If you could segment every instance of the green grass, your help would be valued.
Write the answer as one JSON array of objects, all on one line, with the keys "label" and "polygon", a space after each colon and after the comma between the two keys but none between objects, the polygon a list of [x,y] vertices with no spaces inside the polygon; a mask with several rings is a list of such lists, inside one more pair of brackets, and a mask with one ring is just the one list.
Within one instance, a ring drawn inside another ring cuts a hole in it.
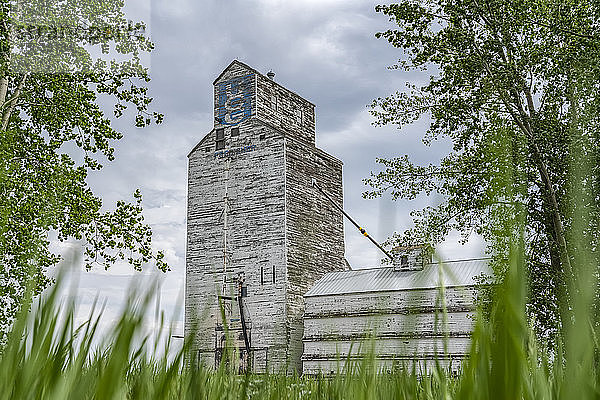
[{"label": "green grass", "polygon": [[[499,289],[491,319],[486,321],[479,317],[474,330],[470,358],[459,375],[450,375],[440,367],[419,378],[408,369],[379,375],[373,366],[374,354],[351,366],[351,373],[327,377],[278,375],[234,375],[223,369],[212,371],[192,366],[184,367],[188,345],[177,351],[169,350],[156,357],[155,338],[141,335],[143,322],[152,298],[150,294],[134,293],[108,338],[102,342],[98,336],[99,311],[84,326],[74,327],[74,308],[72,304],[62,304],[58,302],[59,284],[52,288],[40,302],[36,312],[25,313],[19,317],[0,357],[0,399],[295,399],[585,399],[600,398],[596,355],[599,354],[595,331],[589,317],[589,309],[594,291],[579,290],[579,298],[573,302],[573,326],[566,335],[564,358],[561,351],[549,354],[539,349],[525,315],[525,284],[522,252],[518,244],[513,246],[507,277]],[[591,279],[592,271],[579,271],[580,275],[587,273]]]}]

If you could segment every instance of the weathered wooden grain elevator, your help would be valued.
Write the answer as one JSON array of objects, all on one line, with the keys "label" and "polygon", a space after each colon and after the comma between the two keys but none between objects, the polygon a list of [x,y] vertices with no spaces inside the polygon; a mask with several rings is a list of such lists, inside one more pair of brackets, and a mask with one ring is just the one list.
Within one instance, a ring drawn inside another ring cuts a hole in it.
[{"label": "weathered wooden grain elevator", "polygon": [[[214,81],[214,127],[189,153],[186,272],[185,336],[193,338],[193,351],[204,365],[215,367],[223,360],[232,360],[240,370],[315,373],[344,371],[339,359],[360,359],[366,350],[372,349],[382,370],[410,363],[426,370],[438,361],[455,369],[468,353],[477,288],[477,277],[488,272],[486,260],[467,260],[432,264],[428,246],[415,246],[394,249],[393,255],[371,239],[393,262],[389,267],[350,270],[345,260],[343,214],[367,237],[366,232],[343,210],[342,161],[315,147],[315,105],[275,82],[272,71],[265,76],[236,59]],[[233,349],[234,359],[223,357],[225,349]],[[364,338],[371,340],[372,347],[365,346]]]},{"label": "weathered wooden grain elevator", "polygon": [[219,365],[226,342],[226,331],[230,332],[243,367],[258,371],[302,371],[304,293],[327,272],[346,270],[342,213],[316,191],[311,183],[313,178],[338,204],[342,206],[342,162],[315,147],[315,105],[275,82],[271,72],[265,76],[236,59],[214,81],[214,127],[189,153],[187,229],[185,335],[194,335],[194,349],[200,361],[209,366]]}]

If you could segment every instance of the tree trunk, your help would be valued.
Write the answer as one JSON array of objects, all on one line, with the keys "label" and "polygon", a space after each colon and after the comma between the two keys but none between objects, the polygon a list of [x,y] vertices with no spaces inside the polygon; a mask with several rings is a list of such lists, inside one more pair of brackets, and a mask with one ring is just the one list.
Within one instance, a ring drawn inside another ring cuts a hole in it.
[{"label": "tree trunk", "polygon": [[0,111],[4,107],[6,99],[8,87],[8,78],[9,77],[5,76],[0,79]]}]

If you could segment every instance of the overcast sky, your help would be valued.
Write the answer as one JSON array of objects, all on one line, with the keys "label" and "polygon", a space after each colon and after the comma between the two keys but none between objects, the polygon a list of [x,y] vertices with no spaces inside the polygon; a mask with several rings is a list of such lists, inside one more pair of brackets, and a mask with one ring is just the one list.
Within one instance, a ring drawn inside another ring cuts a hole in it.
[{"label": "overcast sky", "polygon": [[[394,202],[387,198],[366,201],[360,194],[366,189],[361,180],[378,168],[374,158],[409,154],[413,160],[424,163],[435,162],[450,149],[448,143],[438,142],[427,148],[421,141],[427,121],[399,130],[394,127],[377,128],[371,125],[372,119],[366,107],[373,99],[403,88],[406,81],[418,82],[428,80],[426,73],[408,73],[386,69],[402,55],[385,41],[376,39],[374,34],[391,26],[384,16],[373,11],[376,2],[343,0],[257,0],[253,1],[193,0],[137,0],[128,2],[129,18],[146,21],[156,49],[146,61],[151,70],[150,94],[154,98],[153,107],[166,115],[162,125],[136,130],[131,119],[120,120],[115,124],[126,136],[116,144],[116,161],[90,177],[90,185],[110,209],[118,199],[129,199],[137,187],[143,193],[146,221],[153,227],[155,248],[164,250],[172,271],[160,275],[148,267],[147,275],[159,275],[161,283],[161,307],[178,322],[178,334],[183,332],[182,311],[172,313],[178,299],[182,300],[185,264],[187,154],[212,127],[212,82],[232,60],[237,59],[266,74],[270,69],[276,73],[275,80],[316,104],[317,146],[344,161],[344,203],[346,210],[378,240],[382,241],[394,231],[402,231],[410,226],[409,210],[438,202],[436,198],[420,198],[413,202]],[[132,281],[139,281],[140,277],[129,266],[119,265],[107,271],[99,269],[80,274],[77,300],[81,307],[81,316],[85,315],[96,296],[107,301],[103,326],[110,326]],[[346,257],[353,268],[378,266],[381,256],[376,248],[350,225],[345,223]],[[460,259],[482,256],[482,242],[476,238],[464,247],[452,238],[437,249],[443,259]]]}]

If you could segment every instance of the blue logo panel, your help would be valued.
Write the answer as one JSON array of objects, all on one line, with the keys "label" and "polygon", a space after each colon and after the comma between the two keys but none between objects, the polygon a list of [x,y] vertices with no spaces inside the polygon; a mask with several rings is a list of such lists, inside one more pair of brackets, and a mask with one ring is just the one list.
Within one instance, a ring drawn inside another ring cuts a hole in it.
[{"label": "blue logo panel", "polygon": [[216,87],[217,99],[217,119],[222,124],[231,126],[235,126],[251,117],[252,111],[252,97],[254,93],[254,73],[248,75],[234,78],[230,80],[218,83]]}]

